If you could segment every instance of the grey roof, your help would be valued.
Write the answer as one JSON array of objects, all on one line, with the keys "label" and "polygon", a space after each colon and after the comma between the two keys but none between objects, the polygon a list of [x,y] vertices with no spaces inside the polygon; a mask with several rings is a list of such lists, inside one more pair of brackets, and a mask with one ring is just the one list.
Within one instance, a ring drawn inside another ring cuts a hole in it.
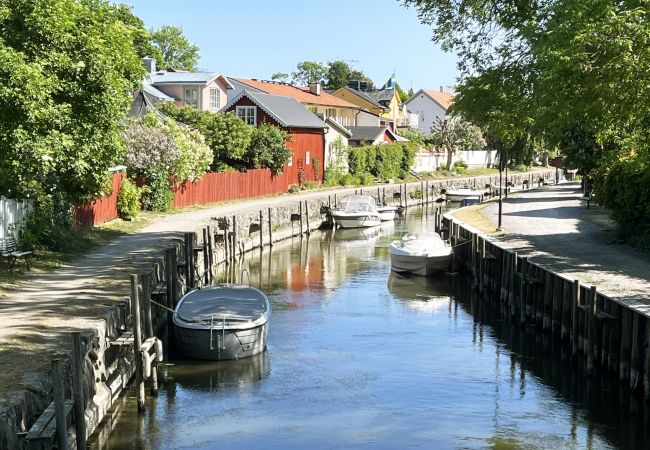
[{"label": "grey roof", "polygon": [[308,110],[299,102],[292,97],[275,95],[244,90],[226,105],[222,111],[226,111],[232,108],[242,97],[246,96],[269,115],[282,126],[288,128],[326,128],[325,123],[314,114]]},{"label": "grey roof", "polygon": [[172,72],[160,71],[150,75],[151,84],[161,84],[170,83],[177,84],[181,83],[186,84],[206,84],[221,75],[219,72]]},{"label": "grey roof", "polygon": [[163,119],[167,119],[167,116],[165,115],[156,108],[153,101],[150,99],[148,94],[143,90],[139,90],[135,95],[130,109],[128,113],[128,118],[141,118],[145,116],[147,112],[151,111],[159,117]]},{"label": "grey roof", "polygon": [[349,128],[352,133],[350,140],[357,141],[364,140],[368,142],[372,142],[383,133],[388,129],[386,127],[364,126],[358,126],[356,127],[351,127]]},{"label": "grey roof", "polygon": [[346,87],[348,90],[379,108],[386,109],[386,107],[380,103],[373,97],[362,91],[357,90],[349,87]]},{"label": "grey roof", "polygon": [[234,87],[237,90],[241,89],[242,90],[247,90],[251,92],[256,92],[265,93],[262,90],[252,86],[250,86],[237,80],[236,79],[231,77],[227,77],[227,79]]},{"label": "grey roof", "polygon": [[383,101],[390,102],[395,95],[394,88],[385,89],[372,91],[367,92],[367,94],[379,102]]},{"label": "grey roof", "polygon": [[147,94],[153,97],[158,100],[163,101],[172,101],[175,99],[167,95],[154,87],[146,81],[143,83],[142,90]]}]

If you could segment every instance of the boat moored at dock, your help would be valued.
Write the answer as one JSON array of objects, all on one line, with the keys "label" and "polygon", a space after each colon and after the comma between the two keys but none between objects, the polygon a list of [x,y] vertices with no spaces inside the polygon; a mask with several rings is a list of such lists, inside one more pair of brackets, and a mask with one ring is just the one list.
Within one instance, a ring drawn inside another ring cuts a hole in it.
[{"label": "boat moored at dock", "polygon": [[350,195],[343,198],[338,208],[332,210],[331,213],[336,225],[342,228],[361,228],[379,225],[381,221],[374,198],[366,195]]},{"label": "boat moored at dock", "polygon": [[453,255],[453,249],[450,244],[442,239],[438,233],[426,233],[424,234],[407,234],[400,240],[393,241],[389,246],[389,251],[391,263],[391,269],[396,272],[424,276],[428,276],[438,272],[448,271]]}]

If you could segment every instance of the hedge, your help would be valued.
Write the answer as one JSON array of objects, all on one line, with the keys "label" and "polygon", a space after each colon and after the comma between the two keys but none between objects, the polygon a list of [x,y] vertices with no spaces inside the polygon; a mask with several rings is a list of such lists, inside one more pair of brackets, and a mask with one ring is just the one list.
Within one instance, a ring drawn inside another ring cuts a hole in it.
[{"label": "hedge", "polygon": [[369,174],[382,180],[386,180],[396,178],[405,178],[414,161],[416,150],[416,146],[411,143],[394,143],[384,145],[357,147],[349,149],[348,160],[349,170],[352,175],[359,176],[363,174]]}]

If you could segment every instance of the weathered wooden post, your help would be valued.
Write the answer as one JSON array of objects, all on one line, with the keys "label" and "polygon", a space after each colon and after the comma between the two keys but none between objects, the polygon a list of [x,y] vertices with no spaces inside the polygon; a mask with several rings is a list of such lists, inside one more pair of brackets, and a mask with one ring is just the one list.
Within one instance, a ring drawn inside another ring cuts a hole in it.
[{"label": "weathered wooden post", "polygon": [[271,208],[268,208],[268,225],[269,243],[269,247],[272,247],[273,245],[272,230],[272,219]]},{"label": "weathered wooden post", "polygon": [[239,240],[238,232],[237,219],[235,215],[234,214],[232,219],[233,227],[233,235],[232,233],[233,239],[231,251],[233,261],[236,259],[239,254],[239,248],[238,244]]},{"label": "weathered wooden post", "polygon": [[300,231],[299,233],[301,237],[303,233],[303,218],[302,203],[303,202],[299,201],[299,222]]},{"label": "weathered wooden post", "polygon": [[[259,238],[260,250],[262,250],[264,245],[263,242],[263,212],[261,209],[259,212],[259,219],[260,227],[259,234],[260,232]],[[328,195],[328,199],[329,201],[329,197]]]},{"label": "weathered wooden post", "polygon": [[185,266],[186,285],[191,289],[194,288],[195,283],[194,276],[194,233],[190,232],[184,234]]},{"label": "weathered wooden post", "polygon": [[385,205],[386,201],[386,190],[384,186],[382,189],[382,201]]},{"label": "weathered wooden post", "polygon": [[630,364],[631,354],[633,325],[632,316],[633,315],[632,311],[628,308],[623,307],[621,310],[621,331],[620,354],[619,373],[620,381],[624,383],[628,382],[630,378]]},{"label": "weathered wooden post", "polygon": [[508,284],[508,301],[510,305],[510,315],[512,320],[516,319],[517,307],[517,303],[515,300],[515,274],[517,273],[518,257],[517,252],[512,252],[511,257],[511,263],[509,268],[510,270]]},{"label": "weathered wooden post", "polygon": [[580,330],[579,326],[580,322],[580,281],[576,279],[573,283],[571,294],[572,316],[572,325],[571,330],[572,353],[574,356],[578,353],[580,346],[579,347],[580,337]]},{"label": "weathered wooden post", "polygon": [[426,200],[426,204],[429,204],[429,182],[427,179],[426,184]]},{"label": "weathered wooden post", "polygon": [[83,384],[83,373],[84,355],[81,338],[81,333],[77,331],[71,333],[72,339],[72,372],[74,403],[75,426],[76,440],[76,448],[79,450],[86,450],[86,433],[85,410],[85,402]]},{"label": "weathered wooden post", "polygon": [[133,330],[134,348],[136,370],[137,407],[139,411],[144,411],[145,392],[145,388],[143,376],[142,357],[142,336],[139,299],[138,284],[138,274],[131,274],[131,313]]},{"label": "weathered wooden post", "polygon": [[642,358],[641,356],[644,345],[644,331],[642,328],[644,324],[641,323],[641,316],[635,311],[633,311],[632,324],[632,337],[630,363],[630,390],[635,391],[639,388],[642,381],[641,377],[642,365]]},{"label": "weathered wooden post", "polygon": [[592,286],[590,290],[589,309],[588,319],[586,352],[587,360],[586,369],[588,374],[593,374],[594,370],[594,350],[596,319],[596,300],[597,290],[596,286]]},{"label": "weathered wooden post", "polygon": [[[154,332],[151,307],[151,272],[145,272],[141,274],[142,288],[142,298],[145,320],[145,338],[149,338],[154,337]],[[151,370],[151,395],[158,395],[157,367],[154,364]],[[144,362],[144,357],[140,359]]]},{"label": "weathered wooden post", "polygon": [[56,435],[58,447],[58,449],[69,449],[67,429],[67,423],[65,409],[65,394],[63,368],[63,359],[52,359],[51,364],[55,412]]},{"label": "weathered wooden post", "polygon": [[408,184],[404,183],[404,204],[405,208],[408,208],[408,202],[407,189],[407,185]]},{"label": "weathered wooden post", "polygon": [[424,202],[424,194],[425,192],[424,187],[424,183],[422,180],[420,183],[420,193],[421,195],[419,200],[419,204],[422,205]]},{"label": "weathered wooden post", "polygon": [[208,236],[206,228],[202,228],[202,240],[203,262],[204,275],[203,277],[204,285],[210,285],[209,272],[210,272],[209,257]]},{"label": "weathered wooden post", "polygon": [[310,233],[310,228],[309,213],[308,200],[306,200],[304,201],[305,205],[305,209],[306,227],[306,233],[309,237]]},{"label": "weathered wooden post", "polygon": [[[210,226],[207,226],[208,248],[209,262],[208,260],[209,268],[209,276],[210,284],[212,283],[213,279],[214,256],[214,249],[213,236],[212,231]],[[261,229],[260,232],[261,234]]]},{"label": "weathered wooden post", "polygon": [[[173,278],[175,278],[175,270],[173,260],[173,253],[175,249],[169,248],[165,250],[165,258],[166,298],[167,307],[169,310],[173,310],[175,306],[175,298]],[[171,332],[172,326],[172,315],[171,311],[167,311],[167,323],[168,331]]]},{"label": "weathered wooden post", "polygon": [[528,269],[527,264],[527,258],[522,256],[521,265],[520,290],[519,292],[520,314],[520,325],[525,327],[526,321],[526,301],[525,294],[526,274]]}]

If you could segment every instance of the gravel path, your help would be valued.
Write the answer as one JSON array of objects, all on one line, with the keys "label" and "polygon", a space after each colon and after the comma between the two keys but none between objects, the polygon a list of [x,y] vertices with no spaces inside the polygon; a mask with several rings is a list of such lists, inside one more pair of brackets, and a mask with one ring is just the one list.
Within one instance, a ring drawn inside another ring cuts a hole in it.
[{"label": "gravel path", "polygon": [[[534,261],[568,277],[581,280],[585,285],[596,285],[599,291],[613,299],[629,306],[650,317],[650,254],[641,252],[627,245],[616,244],[611,228],[589,220],[591,212],[580,199],[582,195],[579,183],[564,183],[539,190],[523,191],[503,201],[502,227],[505,233],[496,238],[505,243],[507,247],[515,249],[521,255],[527,256]],[[493,204],[481,210],[481,214],[497,224],[498,204]]]}]

